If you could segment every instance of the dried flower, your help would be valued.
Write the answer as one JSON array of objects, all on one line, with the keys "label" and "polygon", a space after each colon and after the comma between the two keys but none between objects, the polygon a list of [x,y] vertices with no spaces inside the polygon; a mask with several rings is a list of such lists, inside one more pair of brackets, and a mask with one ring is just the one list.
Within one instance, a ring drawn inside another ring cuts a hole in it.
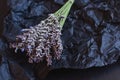
[{"label": "dried flower", "polygon": [[33,27],[30,27],[30,29],[23,29],[22,32],[23,34],[22,35],[18,35],[16,38],[16,42],[12,43],[11,46],[11,47],[16,48],[15,52],[16,51],[18,50],[16,49],[21,49],[23,51],[27,51],[27,55],[29,56],[29,62],[31,63],[35,62],[39,62],[44,59],[45,56],[47,58],[45,58],[47,62],[48,62],[48,65],[51,65],[51,58],[53,57],[59,59],[62,52],[63,47],[62,46],[62,42],[60,38],[61,33],[60,26],[59,22],[58,21],[52,13],[48,18],[43,21],[39,24]]},{"label": "dried flower", "polygon": [[[22,34],[17,36],[16,37],[16,41],[12,43],[10,43],[10,47],[15,48],[15,51],[16,53],[19,48],[22,51],[26,51],[28,56],[29,56],[29,61],[30,63],[37,62],[37,63],[44,60],[44,58],[47,62],[47,65],[51,65],[52,63],[52,58],[56,59],[60,59],[61,54],[63,49],[61,38],[60,39],[61,33],[61,28],[63,25],[70,9],[70,5],[69,8],[65,9],[67,7],[68,4],[69,6],[69,0],[63,7],[54,14],[50,14],[48,18],[42,21],[37,25],[29,28],[30,29],[24,29],[22,30]],[[61,12],[61,15],[65,14],[65,18],[61,20],[59,20],[60,16],[59,12],[60,14]],[[62,11],[64,10],[64,8],[67,12]]]}]

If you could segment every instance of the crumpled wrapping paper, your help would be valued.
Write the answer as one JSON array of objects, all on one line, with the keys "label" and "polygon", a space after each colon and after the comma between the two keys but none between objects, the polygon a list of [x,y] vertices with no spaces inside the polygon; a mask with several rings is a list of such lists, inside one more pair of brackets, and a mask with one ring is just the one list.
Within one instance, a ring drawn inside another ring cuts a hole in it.
[{"label": "crumpled wrapping paper", "polygon": [[[53,60],[52,69],[61,68],[75,68],[80,69],[92,67],[97,66],[102,66],[106,65],[111,64],[114,62],[116,62],[119,57],[120,53],[120,11],[119,9],[120,5],[120,1],[118,0],[111,1],[109,0],[76,0],[72,8],[65,24],[62,31],[62,35],[61,37],[63,44],[63,48],[64,48],[61,59],[59,60]],[[48,14],[54,12],[60,8],[66,1],[67,0],[9,0],[8,3],[10,10],[9,14],[6,17],[4,22],[5,26],[4,30],[3,35],[6,40],[6,42],[14,41],[16,36],[17,35],[21,33],[21,29],[28,28],[37,24],[42,20],[43,20],[48,17]]]}]

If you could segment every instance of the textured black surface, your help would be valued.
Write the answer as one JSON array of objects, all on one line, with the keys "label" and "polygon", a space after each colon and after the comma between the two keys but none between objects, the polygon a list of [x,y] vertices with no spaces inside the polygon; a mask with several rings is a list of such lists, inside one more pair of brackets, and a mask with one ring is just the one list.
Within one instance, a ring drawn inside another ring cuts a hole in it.
[{"label": "textured black surface", "polygon": [[[72,8],[65,24],[62,31],[63,35],[61,36],[63,43],[64,50],[60,61],[55,61],[53,59],[53,63],[52,68],[76,68],[80,69],[87,68],[95,66],[102,66],[116,62],[120,54],[120,11],[119,9],[120,5],[120,1],[118,0],[111,1],[107,0],[76,0],[75,3]],[[53,0],[55,1],[49,0],[18,0],[9,0],[8,2],[11,9],[9,14],[8,15],[5,20],[5,28],[3,34],[3,35],[6,39],[9,42],[15,40],[15,36],[19,34],[21,29],[24,28],[29,28],[29,27],[37,24],[42,20],[46,18],[49,13],[52,13],[59,9],[66,1],[67,0]]]},{"label": "textured black surface", "polygon": [[[64,47],[63,53],[61,59],[62,60],[57,61],[53,60],[53,62],[52,69],[61,68],[65,68],[82,69],[91,67],[104,66],[116,62],[119,57],[120,53],[120,8],[119,10],[120,5],[120,1],[118,0],[76,0],[72,8],[65,24],[62,31],[63,35],[61,37]],[[42,74],[43,77],[49,70],[47,67],[44,67],[45,63],[35,64],[29,64],[27,61],[28,58],[26,57],[25,53],[21,53],[20,51],[16,54],[13,49],[9,49],[8,44],[11,41],[15,40],[15,36],[21,33],[20,30],[24,28],[28,28],[37,24],[42,20],[46,18],[47,18],[48,14],[54,12],[60,8],[67,0],[8,0],[8,2],[10,10],[4,21],[4,30],[2,36],[0,40],[0,54],[3,54],[2,62],[0,58],[0,80],[6,80],[14,78],[14,79],[21,80],[21,75],[23,79],[24,80],[25,80],[31,79],[36,80],[37,77],[40,80]],[[107,66],[103,71],[106,70]],[[111,80],[115,80],[116,79],[111,79]],[[77,73],[76,71],[73,73]],[[75,80],[73,79],[71,78],[71,80]],[[42,64],[43,66],[39,65]],[[94,79],[97,80],[99,79]]]}]

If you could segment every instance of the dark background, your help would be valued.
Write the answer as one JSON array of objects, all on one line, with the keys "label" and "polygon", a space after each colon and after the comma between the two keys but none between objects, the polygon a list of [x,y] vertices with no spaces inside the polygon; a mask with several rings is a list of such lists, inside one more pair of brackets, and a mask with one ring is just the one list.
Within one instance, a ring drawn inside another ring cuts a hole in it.
[{"label": "dark background", "polygon": [[9,8],[7,6],[7,1],[5,0],[0,0],[0,37],[3,30],[3,20],[6,15],[7,15]]},{"label": "dark background", "polygon": [[120,64],[119,60],[120,61],[119,59],[118,62],[114,63],[114,64],[102,67],[97,67],[97,68],[95,67],[87,69],[62,69],[54,70],[50,72],[49,73],[46,79],[44,80],[120,80],[120,75],[119,77],[120,71]]},{"label": "dark background", "polygon": [[[82,69],[84,70],[78,69],[59,69],[50,71],[48,75],[45,80],[120,80],[120,60],[117,61],[117,62],[111,65],[107,65],[109,66],[95,68],[95,67],[87,69]],[[9,7],[7,7],[7,5],[6,0],[0,0],[0,37],[1,35],[1,34],[4,28],[3,26],[4,26],[3,22],[4,22],[3,20],[5,16],[6,16],[9,11]]]}]

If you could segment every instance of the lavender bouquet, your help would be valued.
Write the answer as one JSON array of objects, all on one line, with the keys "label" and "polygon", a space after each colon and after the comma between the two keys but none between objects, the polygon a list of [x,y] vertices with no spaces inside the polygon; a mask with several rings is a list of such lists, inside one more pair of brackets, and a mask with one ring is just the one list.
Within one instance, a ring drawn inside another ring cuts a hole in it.
[{"label": "lavender bouquet", "polygon": [[61,54],[63,49],[61,38],[60,39],[61,34],[61,30],[64,24],[69,12],[71,7],[74,2],[74,0],[70,0],[68,1],[67,1],[65,5],[56,12],[52,14],[49,14],[49,17],[46,19],[40,22],[39,24],[29,28],[30,29],[22,29],[22,34],[17,36],[16,35],[16,40],[14,42],[10,43],[10,47],[13,48],[15,48],[15,51],[16,53],[19,48],[22,51],[26,51],[26,53],[29,57],[29,60],[27,60],[31,63],[35,62],[37,63],[41,61],[45,60],[47,61],[47,65],[51,65],[52,63],[52,58],[56,59],[60,59]]}]

